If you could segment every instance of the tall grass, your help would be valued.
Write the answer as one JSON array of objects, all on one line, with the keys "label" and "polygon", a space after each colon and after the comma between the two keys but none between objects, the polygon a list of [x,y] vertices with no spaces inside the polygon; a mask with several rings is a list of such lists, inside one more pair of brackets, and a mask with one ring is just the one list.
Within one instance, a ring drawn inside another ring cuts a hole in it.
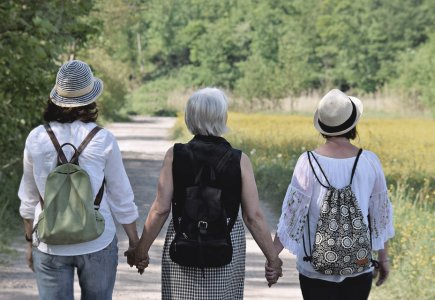
[{"label": "tall grass", "polygon": [[[375,152],[381,160],[389,187],[389,194],[393,204],[396,235],[390,243],[390,253],[392,260],[392,269],[390,278],[385,285],[379,288],[373,286],[372,299],[435,299],[434,269],[435,257],[434,237],[435,163],[435,137],[434,133],[435,121],[429,120],[412,120],[370,119],[362,119],[358,127],[359,135],[355,142],[358,146]],[[231,130],[226,137],[234,147],[241,149],[249,156],[253,164],[260,194],[263,201],[268,201],[279,215],[283,197],[290,181],[295,163],[301,153],[323,143],[323,139],[314,129],[311,117],[276,114],[250,114],[230,113],[228,123]],[[186,141],[191,137],[186,130],[181,116],[174,130],[175,135]]]},{"label": "tall grass", "polygon": [[435,298],[435,276],[434,272],[435,258],[434,244],[435,238],[433,229],[435,225],[434,212],[433,208],[427,207],[427,201],[420,201],[430,195],[428,190],[424,187],[417,191],[408,185],[404,184],[398,184],[390,188],[390,197],[394,207],[394,216],[395,236],[389,244],[389,252],[392,259],[390,276],[384,286],[380,287],[373,286],[371,299],[393,300],[398,299],[420,299],[429,300]]}]

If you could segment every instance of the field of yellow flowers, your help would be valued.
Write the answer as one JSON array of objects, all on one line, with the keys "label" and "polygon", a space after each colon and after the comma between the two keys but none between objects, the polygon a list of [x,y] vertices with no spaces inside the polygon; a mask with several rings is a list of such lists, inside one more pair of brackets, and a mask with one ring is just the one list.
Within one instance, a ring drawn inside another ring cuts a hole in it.
[{"label": "field of yellow flowers", "polygon": [[[380,157],[389,187],[389,194],[393,204],[396,235],[390,244],[390,252],[392,260],[392,271],[388,282],[381,288],[373,287],[371,299],[435,299],[435,238],[434,234],[435,222],[434,214],[435,186],[435,120],[383,119],[363,118],[358,126],[359,137],[354,141],[356,145],[374,152]],[[295,163],[301,153],[323,143],[323,139],[315,130],[312,123],[312,117],[277,114],[253,114],[229,113],[228,126],[230,130],[225,136],[234,147],[243,150],[250,158],[254,167],[259,191],[262,199],[267,199],[278,215],[283,196],[290,181]],[[175,135],[185,141],[190,137],[185,128],[183,118],[180,117],[175,129]]]}]

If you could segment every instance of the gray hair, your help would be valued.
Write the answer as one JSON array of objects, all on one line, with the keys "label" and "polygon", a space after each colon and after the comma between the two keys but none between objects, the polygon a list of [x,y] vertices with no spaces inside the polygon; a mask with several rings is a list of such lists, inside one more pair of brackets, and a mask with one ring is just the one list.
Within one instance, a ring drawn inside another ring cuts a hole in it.
[{"label": "gray hair", "polygon": [[227,110],[228,108],[227,99],[223,91],[217,88],[213,88],[207,87],[208,88],[201,89],[195,92],[188,100],[185,111],[185,122],[189,130],[192,134],[220,136],[227,131],[226,123],[227,119]]}]

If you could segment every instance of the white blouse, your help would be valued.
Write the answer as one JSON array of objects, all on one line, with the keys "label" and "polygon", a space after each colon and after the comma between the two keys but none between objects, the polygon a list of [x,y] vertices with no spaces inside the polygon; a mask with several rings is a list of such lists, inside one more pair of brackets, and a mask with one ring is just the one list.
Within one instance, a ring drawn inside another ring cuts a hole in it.
[{"label": "white blouse", "polygon": [[[120,224],[130,224],[138,218],[138,211],[134,201],[134,195],[122,161],[121,154],[115,136],[105,129],[99,131],[87,146],[79,157],[79,165],[89,174],[94,194],[94,199],[100,188],[104,177],[107,180],[102,201],[99,210],[105,220],[105,229],[102,235],[96,239],[88,242],[70,245],[48,245],[41,242],[38,247],[40,251],[54,255],[72,256],[96,252],[108,246],[114,238],[116,231],[112,213]],[[36,225],[41,209],[39,195],[44,196],[46,177],[56,167],[57,153],[44,127],[40,125],[31,131],[26,141],[23,160],[23,175],[19,189],[18,195],[21,201],[20,214],[24,219],[34,219]],[[79,120],[72,123],[49,122],[51,127],[58,140],[60,145],[68,142],[78,147],[88,134],[96,125],[95,123],[84,123]],[[71,147],[65,146],[63,150],[68,160],[74,154]]]},{"label": "white blouse", "polygon": [[[305,254],[301,237],[305,235],[306,250],[309,254],[308,235],[308,226],[306,226],[307,215],[309,212],[310,241],[315,241],[315,232],[322,202],[326,191],[318,182],[314,175],[309,163],[307,153],[303,153],[299,158],[295,167],[292,179],[284,199],[282,207],[282,213],[279,221],[277,233],[283,246],[297,256],[297,269],[302,275],[313,278],[336,282],[341,282],[347,277],[352,277],[360,274],[353,274],[349,276],[331,275],[325,275],[315,271],[310,262],[302,261]],[[373,152],[364,150],[360,156],[352,183],[352,190],[355,194],[359,205],[365,219],[365,223],[368,224],[367,216],[370,215],[370,221],[372,233],[372,244],[373,250],[383,249],[386,241],[394,236],[392,205],[388,197],[386,182],[380,161]],[[340,159],[323,156],[313,152],[319,162],[331,185],[337,189],[342,188],[349,184],[355,157]],[[319,180],[326,185],[326,180],[314,160],[312,159],[313,165]]]}]

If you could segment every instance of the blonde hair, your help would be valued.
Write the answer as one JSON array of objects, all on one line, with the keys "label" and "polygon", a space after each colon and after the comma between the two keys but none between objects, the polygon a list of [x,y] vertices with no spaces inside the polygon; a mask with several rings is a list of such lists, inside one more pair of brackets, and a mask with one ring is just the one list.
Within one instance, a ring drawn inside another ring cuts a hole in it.
[{"label": "blonde hair", "polygon": [[188,99],[185,111],[185,122],[187,127],[192,134],[219,136],[223,134],[227,131],[226,120],[227,122],[227,110],[228,108],[227,99],[223,91],[217,88],[206,87],[197,91]]}]

